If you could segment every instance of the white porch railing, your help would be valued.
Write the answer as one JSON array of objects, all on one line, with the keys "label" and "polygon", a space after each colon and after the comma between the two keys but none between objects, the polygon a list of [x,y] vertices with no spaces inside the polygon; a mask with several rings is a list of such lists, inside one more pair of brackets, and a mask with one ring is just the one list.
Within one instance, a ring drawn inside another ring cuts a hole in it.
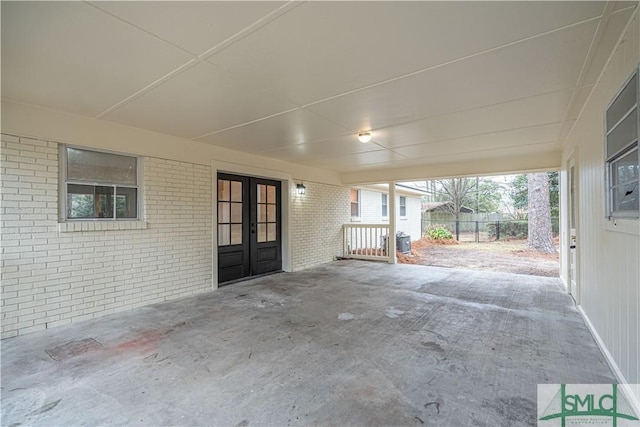
[{"label": "white porch railing", "polygon": [[389,240],[387,237],[389,234],[389,225],[385,224],[343,224],[343,257],[356,259],[389,261]]}]

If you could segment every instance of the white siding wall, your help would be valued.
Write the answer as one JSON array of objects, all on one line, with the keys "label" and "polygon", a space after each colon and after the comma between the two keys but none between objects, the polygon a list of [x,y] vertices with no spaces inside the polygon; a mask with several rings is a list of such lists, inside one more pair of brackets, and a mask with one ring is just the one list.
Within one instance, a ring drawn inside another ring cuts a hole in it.
[{"label": "white siding wall", "polygon": [[[401,231],[410,236],[412,240],[417,240],[421,238],[421,202],[420,198],[407,195],[396,195],[397,227],[397,231]],[[361,205],[359,210],[361,211],[360,222],[367,224],[388,224],[388,217],[382,217],[382,193],[368,190],[360,190]],[[400,217],[399,212],[400,196],[406,197],[407,214],[406,217]]]},{"label": "white siding wall", "polygon": [[[210,166],[144,157],[144,217],[147,223],[121,223],[125,229],[88,231],[58,232],[58,143],[2,135],[2,301],[2,338],[9,337],[152,303],[173,299],[211,289],[212,248],[211,243],[212,191]],[[86,227],[95,223],[84,222]]]},{"label": "white siding wall", "polygon": [[350,188],[310,182],[305,182],[306,192],[305,196],[299,196],[292,191],[290,203],[291,209],[291,223],[292,269],[295,271],[334,260],[336,256],[342,256],[343,244],[342,225],[350,221]]},{"label": "white siding wall", "polygon": [[[578,209],[579,303],[609,352],[621,373],[629,383],[640,383],[640,267],[640,222],[636,220],[618,220],[617,225],[605,218],[604,149],[604,112],[607,105],[637,65],[640,57],[640,24],[636,15],[623,39],[614,53],[609,64],[600,78],[569,139],[569,144],[563,154],[563,189],[567,193],[567,161],[574,151],[577,159]],[[567,263],[567,234],[563,240],[563,278],[568,282]],[[564,229],[568,228],[566,195],[563,199],[563,213],[562,218]]]}]

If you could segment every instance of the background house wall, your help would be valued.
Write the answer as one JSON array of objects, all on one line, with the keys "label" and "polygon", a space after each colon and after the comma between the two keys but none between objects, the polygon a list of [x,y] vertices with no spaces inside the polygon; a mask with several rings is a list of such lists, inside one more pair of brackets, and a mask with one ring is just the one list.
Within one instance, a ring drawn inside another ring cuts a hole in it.
[{"label": "background house wall", "polygon": [[[397,231],[410,235],[412,240],[417,240],[421,238],[421,198],[414,195],[404,194],[396,189],[396,192]],[[360,192],[360,222],[367,224],[388,224],[389,218],[382,216],[382,194],[388,194],[385,192],[379,192],[365,189],[361,189]],[[403,217],[399,216],[400,196],[406,197],[406,201],[407,215]]]},{"label": "background house wall", "polygon": [[563,153],[563,171],[562,224],[565,231],[562,239],[563,279],[568,283],[568,199],[567,162],[573,155],[576,159],[578,195],[578,227],[577,240],[579,272],[578,277],[579,289],[577,301],[617,367],[619,373],[630,383],[640,384],[640,223],[638,219],[610,221],[605,216],[605,203],[604,114],[607,106],[640,61],[640,26],[637,9],[626,32],[618,44],[569,136],[569,142]]}]

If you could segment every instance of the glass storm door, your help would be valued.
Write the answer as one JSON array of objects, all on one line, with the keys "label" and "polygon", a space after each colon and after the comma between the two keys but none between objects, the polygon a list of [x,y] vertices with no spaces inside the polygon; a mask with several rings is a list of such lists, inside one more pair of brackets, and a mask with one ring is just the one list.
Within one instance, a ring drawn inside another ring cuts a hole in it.
[{"label": "glass storm door", "polygon": [[221,284],[246,277],[278,271],[282,269],[281,242],[281,199],[280,182],[264,179],[223,174],[218,174],[218,195],[217,199],[218,219],[218,282]]}]

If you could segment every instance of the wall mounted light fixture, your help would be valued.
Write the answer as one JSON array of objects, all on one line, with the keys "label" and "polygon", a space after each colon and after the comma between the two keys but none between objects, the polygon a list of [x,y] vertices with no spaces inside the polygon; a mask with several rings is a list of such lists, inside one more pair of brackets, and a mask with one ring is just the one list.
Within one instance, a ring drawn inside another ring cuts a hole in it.
[{"label": "wall mounted light fixture", "polygon": [[306,188],[302,183],[298,183],[296,186],[296,191],[297,195],[305,195],[306,193]]},{"label": "wall mounted light fixture", "polygon": [[366,143],[370,142],[372,137],[370,132],[360,132],[358,135],[358,140],[362,143]]}]

